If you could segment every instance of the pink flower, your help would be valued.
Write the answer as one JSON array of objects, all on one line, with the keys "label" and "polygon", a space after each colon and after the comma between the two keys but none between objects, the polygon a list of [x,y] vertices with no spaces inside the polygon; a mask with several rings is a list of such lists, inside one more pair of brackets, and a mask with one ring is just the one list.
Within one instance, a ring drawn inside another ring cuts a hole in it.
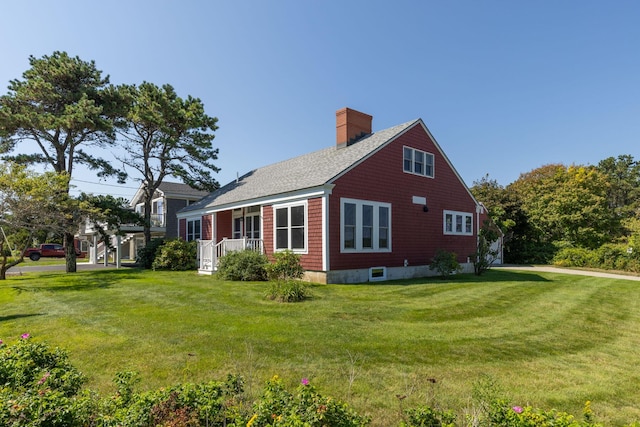
[{"label": "pink flower", "polygon": [[47,380],[50,375],[49,371],[48,373],[47,371],[43,376],[38,382],[39,385],[42,385]]},{"label": "pink flower", "polygon": [[28,333],[23,333],[21,336],[22,339],[26,340],[26,339],[30,338],[30,334]]},{"label": "pink flower", "polygon": [[516,406],[512,407],[512,410],[517,413],[519,414],[523,412],[523,408],[519,406]]},{"label": "pink flower", "polygon": [[3,343],[2,339],[0,339],[0,345],[4,344]]},{"label": "pink flower", "polygon": [[306,386],[309,385],[309,380],[306,378],[302,378],[301,383],[301,384]]}]

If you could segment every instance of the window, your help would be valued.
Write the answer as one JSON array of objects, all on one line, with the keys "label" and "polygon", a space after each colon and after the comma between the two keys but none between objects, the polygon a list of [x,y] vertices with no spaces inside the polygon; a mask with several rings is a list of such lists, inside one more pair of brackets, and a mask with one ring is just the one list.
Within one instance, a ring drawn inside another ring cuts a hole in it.
[{"label": "window", "polygon": [[367,252],[386,252],[391,250],[391,205],[387,203],[348,199],[341,199],[341,250],[344,252],[354,252],[358,251]]},{"label": "window", "polygon": [[458,212],[452,211],[444,211],[444,234],[455,235],[473,235],[473,217],[471,213]]},{"label": "window", "polygon": [[189,241],[197,240],[201,239],[201,219],[194,220],[187,220],[187,227],[186,240]]},{"label": "window", "polygon": [[404,172],[434,178],[434,158],[433,154],[428,153],[409,147],[403,147],[403,168]]},{"label": "window", "polygon": [[307,230],[306,226],[307,220],[307,207],[306,202],[302,204],[297,204],[274,206],[275,216],[275,250],[282,250],[289,249],[295,252],[304,252],[307,248]]},{"label": "window", "polygon": [[245,237],[252,239],[260,239],[260,206],[252,206],[247,208],[246,207],[245,220]]},{"label": "window", "polygon": [[386,272],[386,267],[373,267],[369,269],[369,281],[379,281],[386,280],[387,277]]}]

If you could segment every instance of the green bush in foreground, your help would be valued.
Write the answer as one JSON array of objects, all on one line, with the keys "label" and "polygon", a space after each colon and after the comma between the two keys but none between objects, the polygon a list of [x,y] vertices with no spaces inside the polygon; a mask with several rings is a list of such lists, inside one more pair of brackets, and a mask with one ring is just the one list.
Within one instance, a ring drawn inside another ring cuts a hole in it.
[{"label": "green bush in foreground", "polygon": [[[7,345],[0,340],[0,425],[16,427],[54,427],[97,426],[101,427],[190,426],[264,427],[269,426],[294,427],[361,427],[371,424],[370,418],[359,414],[347,404],[322,395],[304,378],[293,393],[286,389],[277,375],[267,382],[261,396],[251,404],[245,396],[241,377],[229,375],[226,380],[197,384],[188,383],[146,392],[136,392],[137,374],[130,372],[118,373],[115,378],[116,390],[114,395],[103,398],[87,390],[79,391],[86,378],[69,363],[66,353],[59,349],[51,349],[45,344],[32,342],[28,334],[24,334],[15,344]],[[595,420],[588,401],[581,420],[566,412],[540,410],[530,407],[513,406],[506,400],[496,397],[495,384],[485,381],[476,397],[482,399],[476,417],[464,419],[464,424],[458,424],[453,411],[439,410],[424,406],[402,410],[399,427],[435,427],[476,426],[499,427],[602,427]],[[628,427],[639,427],[637,422]]]}]

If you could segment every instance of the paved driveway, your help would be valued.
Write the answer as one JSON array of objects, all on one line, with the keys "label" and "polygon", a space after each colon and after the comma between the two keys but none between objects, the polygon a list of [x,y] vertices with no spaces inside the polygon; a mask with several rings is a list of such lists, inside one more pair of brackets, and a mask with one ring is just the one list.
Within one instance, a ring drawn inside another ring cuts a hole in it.
[{"label": "paved driveway", "polygon": [[[7,275],[19,275],[25,273],[31,272],[54,271],[64,271],[66,266],[64,264],[54,265],[33,265],[35,264],[28,265],[20,264],[11,268],[7,271]],[[116,268],[115,264],[110,264],[105,267],[103,263],[95,264],[91,264],[84,262],[80,262],[76,264],[77,266],[77,271],[109,269],[114,269]],[[129,264],[123,264],[122,268],[132,266]]]},{"label": "paved driveway", "polygon": [[514,265],[507,265],[503,266],[495,266],[491,269],[501,270],[512,270],[542,272],[549,272],[567,274],[580,275],[609,278],[622,279],[636,281],[640,281],[640,276],[626,275],[602,272],[585,270],[570,269],[551,266]]}]

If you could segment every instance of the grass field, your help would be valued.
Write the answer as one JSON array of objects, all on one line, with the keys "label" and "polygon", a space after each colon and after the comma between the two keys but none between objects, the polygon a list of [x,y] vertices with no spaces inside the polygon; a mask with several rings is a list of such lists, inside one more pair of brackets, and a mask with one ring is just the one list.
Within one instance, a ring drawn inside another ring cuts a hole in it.
[{"label": "grass field", "polygon": [[68,349],[72,362],[90,378],[89,387],[105,393],[113,391],[112,378],[117,371],[134,370],[141,372],[141,388],[150,389],[186,381],[193,382],[225,378],[228,372],[244,375],[248,393],[258,393],[267,379],[277,374],[294,387],[305,376],[322,392],[348,402],[361,413],[373,415],[373,425],[397,425],[400,396],[406,396],[401,405],[429,404],[462,413],[471,411],[473,384],[487,376],[498,383],[503,393],[516,404],[568,411],[580,416],[584,402],[590,399],[597,418],[608,425],[619,425],[640,419],[640,283],[631,281],[545,273],[490,271],[484,276],[461,275],[448,280],[431,279],[359,285],[313,285],[313,299],[294,304],[274,303],[263,296],[269,284],[226,282],[191,272],[175,273],[123,269],[73,273],[43,273],[11,277],[0,284],[0,338],[9,343],[27,331],[36,340]]}]

